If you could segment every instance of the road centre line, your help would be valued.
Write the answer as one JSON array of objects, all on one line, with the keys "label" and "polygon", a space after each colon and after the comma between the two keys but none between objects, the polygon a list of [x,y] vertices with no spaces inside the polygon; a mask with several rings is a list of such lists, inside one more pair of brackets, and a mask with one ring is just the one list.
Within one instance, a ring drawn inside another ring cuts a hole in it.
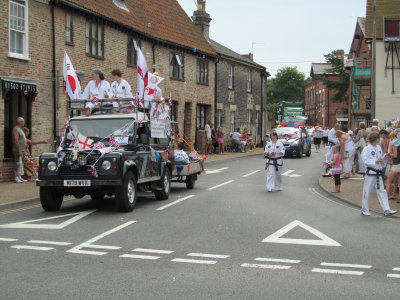
[{"label": "road centre line", "polygon": [[230,180],[224,183],[222,183],[213,187],[209,188],[208,189],[208,190],[212,190],[231,183],[235,180]]},{"label": "road centre line", "polygon": [[20,249],[32,250],[45,251],[54,250],[54,248],[50,247],[41,247],[37,246],[21,245],[13,245],[15,246],[11,246],[11,248]]},{"label": "road centre line", "polygon": [[245,178],[254,174],[258,173],[260,170],[255,170],[257,171],[254,171],[245,175],[241,176],[244,178]]},{"label": "road centre line", "polygon": [[400,280],[400,274],[388,273],[387,276],[389,278],[399,278]]},{"label": "road centre line", "polygon": [[291,268],[291,266],[278,265],[260,264],[256,264],[244,263],[240,266],[250,268],[272,269],[283,270],[287,270]]},{"label": "road centre line", "polygon": [[395,267],[395,268],[392,269],[392,271],[396,271],[400,272],[400,268]]},{"label": "road centre line", "polygon": [[257,258],[254,260],[258,261],[273,262],[288,263],[297,264],[301,262],[300,260],[281,259],[269,258]]},{"label": "road centre line", "polygon": [[49,241],[35,240],[31,240],[27,242],[29,243],[44,244],[54,245],[58,245],[65,246],[70,245],[73,243],[67,242],[61,242]]},{"label": "road centre line", "polygon": [[342,275],[355,275],[360,276],[364,274],[364,272],[360,271],[339,270],[331,269],[327,269],[316,268],[312,269],[312,272],[317,273],[337,274]]},{"label": "road centre line", "polygon": [[[69,253],[83,254],[98,255],[104,255],[108,253],[106,252],[94,251],[80,250],[83,248],[92,246],[92,248],[95,248],[93,244],[95,242],[109,235],[126,227],[136,222],[137,221],[129,221],[125,223],[109,230],[90,239],[74,247],[67,251]],[[114,247],[112,246],[106,246],[109,247]]]},{"label": "road centre line", "polygon": [[219,255],[213,254],[197,253],[190,253],[188,254],[187,255],[187,256],[196,257],[212,258],[216,258],[216,259],[220,258],[221,259],[225,259],[230,257],[230,255]]},{"label": "road centre line", "polygon": [[189,263],[196,264],[206,264],[210,265],[215,264],[218,262],[216,261],[208,260],[204,260],[186,259],[177,258],[170,260],[173,262]]},{"label": "road centre line", "polygon": [[0,242],[11,242],[18,241],[18,239],[8,238],[0,238]]},{"label": "road centre line", "polygon": [[117,246],[113,246],[99,245],[95,245],[94,244],[86,246],[86,248],[99,249],[118,250],[122,248],[123,247]]},{"label": "road centre line", "polygon": [[353,264],[349,264],[333,263],[323,262],[319,265],[324,266],[342,267],[355,268],[369,269],[373,267],[370,265],[365,265]]},{"label": "road centre line", "polygon": [[174,253],[174,251],[168,250],[162,250],[152,249],[136,248],[137,249],[133,249],[132,251],[139,252],[149,253],[166,254],[170,254]]},{"label": "road centre line", "polygon": [[187,196],[183,198],[179,199],[168,204],[158,208],[155,210],[161,211],[171,206],[179,203],[186,200],[191,198],[196,196],[194,195],[190,195],[188,196]]},{"label": "road centre line", "polygon": [[288,170],[282,174],[280,175],[285,176],[290,176],[288,175],[292,173],[296,170]]},{"label": "road centre line", "polygon": [[122,254],[124,255],[120,255],[120,257],[125,258],[132,258],[139,259],[152,260],[156,260],[160,258],[159,256],[142,255],[128,254]]}]

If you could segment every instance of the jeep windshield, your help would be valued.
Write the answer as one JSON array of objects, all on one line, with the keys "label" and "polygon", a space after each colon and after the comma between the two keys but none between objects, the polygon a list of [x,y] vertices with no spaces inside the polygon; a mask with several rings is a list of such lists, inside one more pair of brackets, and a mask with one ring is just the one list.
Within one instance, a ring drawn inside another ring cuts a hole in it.
[{"label": "jeep windshield", "polygon": [[280,128],[276,128],[276,131],[279,139],[283,139],[287,140],[292,139],[296,139],[300,138],[300,129],[291,127],[278,127]]},{"label": "jeep windshield", "polygon": [[[129,136],[132,136],[134,128],[133,123],[133,119],[126,118],[122,119],[88,119],[87,120],[83,119],[71,120],[69,124],[69,128],[66,134],[64,143],[64,147],[69,147],[72,141],[72,137],[71,133],[72,131],[76,137],[79,134],[91,139],[95,142],[101,141],[106,144],[108,144],[108,137],[112,134],[117,137],[124,138],[127,140]],[[122,147],[123,145],[127,143],[120,143]]]}]

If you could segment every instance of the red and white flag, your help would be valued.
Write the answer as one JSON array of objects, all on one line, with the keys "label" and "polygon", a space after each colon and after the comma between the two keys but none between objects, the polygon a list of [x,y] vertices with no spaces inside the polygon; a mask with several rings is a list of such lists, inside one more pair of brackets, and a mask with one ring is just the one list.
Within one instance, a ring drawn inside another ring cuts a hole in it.
[{"label": "red and white flag", "polygon": [[145,86],[144,96],[144,100],[151,101],[149,100],[153,100],[154,96],[158,96],[156,93],[158,85],[164,80],[164,78],[148,72],[148,83],[146,87]]},{"label": "red and white flag", "polygon": [[137,87],[139,98],[139,100],[143,99],[144,95],[144,91],[148,84],[148,70],[146,60],[140,48],[135,43],[135,47],[137,52]]},{"label": "red and white flag", "polygon": [[79,133],[78,136],[78,144],[77,142],[78,148],[85,150],[85,149],[89,149],[91,145],[92,145],[94,141],[88,137],[84,136],[83,134]]},{"label": "red and white flag", "polygon": [[70,59],[66,52],[65,52],[64,56],[63,65],[63,75],[65,91],[66,91],[72,101],[73,100],[80,99],[81,91],[81,84]]}]

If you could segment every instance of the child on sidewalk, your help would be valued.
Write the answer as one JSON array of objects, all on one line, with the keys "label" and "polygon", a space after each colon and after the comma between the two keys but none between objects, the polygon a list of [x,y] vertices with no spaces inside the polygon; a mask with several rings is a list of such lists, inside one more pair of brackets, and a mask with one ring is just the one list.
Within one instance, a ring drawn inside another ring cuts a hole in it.
[{"label": "child on sidewalk", "polygon": [[342,172],[342,158],[340,152],[340,145],[335,145],[333,148],[333,153],[334,153],[331,165],[332,166],[331,173],[333,176],[335,185],[335,189],[331,192],[334,193],[339,193],[340,191],[341,181],[340,177]]}]

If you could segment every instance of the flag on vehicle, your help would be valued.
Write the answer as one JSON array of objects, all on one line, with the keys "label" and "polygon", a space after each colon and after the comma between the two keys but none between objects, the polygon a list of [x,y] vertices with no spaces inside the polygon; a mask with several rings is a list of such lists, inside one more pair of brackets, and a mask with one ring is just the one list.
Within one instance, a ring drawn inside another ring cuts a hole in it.
[{"label": "flag on vehicle", "polygon": [[98,177],[98,173],[96,167],[92,165],[91,168],[91,173],[96,179]]},{"label": "flag on vehicle", "polygon": [[116,142],[114,135],[111,135],[109,138],[110,143],[117,149],[119,149],[120,146],[118,142]]},{"label": "flag on vehicle", "polygon": [[80,99],[81,91],[81,84],[70,59],[67,53],[65,51],[64,55],[63,66],[63,71],[64,87],[66,92],[72,101],[73,100]]},{"label": "flag on vehicle", "polygon": [[164,80],[164,78],[152,73],[148,72],[148,84],[144,92],[144,100],[150,101],[153,100],[154,97],[159,84]]},{"label": "flag on vehicle", "polygon": [[143,99],[144,95],[144,91],[148,84],[148,70],[146,60],[140,48],[135,43],[135,48],[137,52],[137,87],[139,98],[139,99]]},{"label": "flag on vehicle", "polygon": [[94,141],[88,137],[87,137],[80,133],[78,133],[78,140],[77,138],[78,143],[77,144],[79,148],[85,150],[85,149],[89,149],[91,145],[92,145]]}]

